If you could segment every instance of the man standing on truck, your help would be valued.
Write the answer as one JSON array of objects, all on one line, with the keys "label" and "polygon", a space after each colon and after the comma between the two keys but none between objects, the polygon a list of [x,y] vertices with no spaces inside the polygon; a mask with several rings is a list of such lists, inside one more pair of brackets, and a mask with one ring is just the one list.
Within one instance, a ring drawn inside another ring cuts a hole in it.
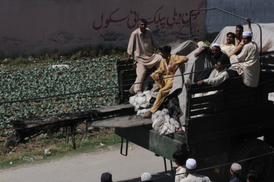
[{"label": "man standing on truck", "polygon": [[190,159],[187,159],[186,164],[186,170],[188,174],[186,178],[184,178],[179,182],[211,182],[211,181],[208,177],[203,175],[199,175],[195,173],[191,172],[194,171],[196,169],[197,165],[196,160],[192,158],[188,158]]},{"label": "man standing on truck", "polygon": [[242,37],[243,43],[241,43],[243,47],[242,50],[239,55],[232,55],[230,58],[231,66],[229,69],[234,71],[235,72],[235,76],[240,75],[242,75],[244,84],[247,86],[251,87],[255,87],[258,85],[260,73],[260,69],[259,54],[257,44],[253,41],[252,40],[252,32],[243,32]]},{"label": "man standing on truck", "polygon": [[170,54],[171,50],[171,46],[165,46],[161,48],[160,49],[162,53],[162,56],[164,59],[161,64],[159,68],[153,73],[152,72],[151,76],[155,81],[155,82],[160,89],[158,93],[155,101],[151,109],[144,114],[143,117],[146,118],[150,117],[152,114],[156,112],[172,88],[175,73],[178,67],[178,65],[183,65],[186,61],[187,63],[188,59],[186,56],[172,55]]},{"label": "man standing on truck", "polygon": [[140,91],[142,91],[142,83],[139,83],[144,80],[146,73],[147,70],[153,68],[154,66],[158,67],[159,66],[162,59],[161,55],[153,53],[153,47],[158,49],[159,45],[155,42],[151,32],[147,27],[147,20],[145,19],[140,19],[139,22],[139,28],[132,32],[131,36],[130,37],[127,50],[128,56],[125,60],[126,62],[131,58],[129,57],[133,57],[134,61],[134,65],[136,65],[136,72],[137,76],[135,82],[135,83],[131,88],[129,93],[134,94]]}]

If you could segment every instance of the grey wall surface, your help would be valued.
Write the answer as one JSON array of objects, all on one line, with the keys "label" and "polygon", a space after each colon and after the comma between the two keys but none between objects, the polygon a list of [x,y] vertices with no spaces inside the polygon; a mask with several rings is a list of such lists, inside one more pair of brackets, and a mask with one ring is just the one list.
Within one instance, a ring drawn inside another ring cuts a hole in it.
[{"label": "grey wall surface", "polygon": [[182,42],[189,38],[189,22],[191,17],[192,25],[192,34],[203,39],[206,34],[206,30],[209,33],[218,32],[226,26],[234,26],[238,24],[246,24],[246,21],[215,11],[199,11],[189,14],[190,10],[195,9],[200,9],[208,7],[217,7],[234,13],[244,17],[248,17],[260,23],[269,23],[274,21],[274,0],[232,0],[228,1],[224,0],[160,0],[147,1],[143,0],[136,1],[120,0],[100,0],[102,1],[91,0],[1,0],[0,13],[0,59],[6,56],[19,55],[33,55],[45,52],[57,50],[62,53],[78,47],[105,45],[119,46],[126,47],[130,35],[138,26],[138,18],[146,18],[148,21],[148,26],[152,31],[156,40],[162,45],[168,44],[172,46]]},{"label": "grey wall surface", "polygon": [[[207,8],[210,8],[217,7],[233,13],[239,15],[243,17],[248,17],[252,19],[254,21],[260,23],[273,23],[274,21],[274,1],[272,0],[216,0],[207,0]],[[212,11],[207,11],[206,18],[206,22],[207,32],[210,33],[218,32],[224,28],[226,26],[235,26],[239,24],[247,24],[247,22],[236,17],[231,16],[219,11],[215,10],[210,10]]]},{"label": "grey wall surface", "polygon": [[192,32],[199,35],[205,34],[205,12],[196,12],[190,17],[189,12],[192,9],[206,8],[206,0],[197,0],[193,1],[185,0],[154,0],[150,1],[144,0],[133,1],[125,0],[32,0],[1,0],[0,13],[0,59],[6,56],[27,55],[36,55],[42,52],[49,52],[57,50],[62,54],[68,51],[79,47],[96,46],[100,45],[122,47],[126,48],[130,34],[138,27],[138,20],[145,17],[148,21],[148,28],[150,28],[155,38],[161,45],[170,44],[176,44],[186,40],[189,36],[189,24],[190,18],[194,21],[192,25]]}]

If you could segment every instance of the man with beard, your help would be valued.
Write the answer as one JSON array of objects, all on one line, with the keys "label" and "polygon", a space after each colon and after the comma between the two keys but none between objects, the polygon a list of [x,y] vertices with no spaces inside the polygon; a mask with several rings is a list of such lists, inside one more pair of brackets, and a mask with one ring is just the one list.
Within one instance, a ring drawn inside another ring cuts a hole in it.
[{"label": "man with beard", "polygon": [[136,72],[137,76],[135,82],[135,84],[131,87],[130,92],[132,94],[142,91],[142,83],[145,77],[147,70],[148,70],[154,67],[154,66],[159,67],[160,63],[162,59],[161,55],[153,53],[153,47],[158,49],[159,45],[155,42],[151,32],[147,27],[147,20],[145,19],[140,19],[139,22],[139,28],[132,32],[131,36],[130,37],[127,50],[128,56],[125,60],[126,62],[131,58],[129,57],[133,57],[134,61],[134,64],[136,64]]},{"label": "man with beard", "polygon": [[255,87],[258,85],[260,73],[260,68],[259,55],[258,48],[256,43],[252,41],[252,33],[250,32],[243,32],[242,37],[242,41],[243,47],[239,55],[231,55],[230,60],[231,64],[232,64],[230,68],[229,69],[234,71],[237,75],[242,75],[244,84],[247,86],[251,87]]},{"label": "man with beard", "polygon": [[[233,51],[232,51],[230,55],[237,54],[240,52],[244,44],[243,45],[242,39],[243,27],[242,25],[238,25],[236,26],[235,47]],[[252,34],[251,22],[251,19],[249,18],[246,19],[248,23],[248,32],[249,30]]]},{"label": "man with beard", "polygon": [[227,37],[226,39],[227,43],[222,44],[220,47],[222,51],[223,52],[228,56],[230,56],[231,52],[233,51],[235,47],[234,42],[235,44],[235,34],[231,32],[229,32],[228,34],[227,32]]},{"label": "man with beard", "polygon": [[[229,62],[229,59],[227,55],[221,51],[220,45],[217,43],[213,43],[211,49],[209,47],[205,47],[201,48],[198,52],[193,55],[196,57],[203,52],[206,52],[207,54],[211,56],[210,62],[211,60],[212,65],[215,65],[218,61],[220,59],[224,61],[225,62]],[[195,81],[195,83],[199,81],[203,80],[209,77],[211,73],[212,69],[205,69],[199,74]]]}]

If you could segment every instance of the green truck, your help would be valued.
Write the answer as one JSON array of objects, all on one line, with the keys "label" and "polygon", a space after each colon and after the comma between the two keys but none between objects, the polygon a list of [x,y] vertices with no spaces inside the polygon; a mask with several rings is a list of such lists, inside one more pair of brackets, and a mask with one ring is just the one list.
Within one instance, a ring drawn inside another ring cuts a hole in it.
[{"label": "green truck", "polygon": [[[229,181],[229,171],[230,167],[233,162],[239,162],[242,166],[242,176],[245,176],[251,170],[256,170],[260,176],[260,181],[270,181],[269,177],[273,172],[274,155],[272,148],[274,144],[274,107],[274,102],[269,97],[273,97],[274,87],[274,61],[273,52],[264,52],[260,48],[260,54],[261,72],[259,84],[256,88],[247,87],[243,84],[242,77],[230,78],[223,83],[217,86],[199,85],[186,85],[186,109],[183,116],[185,120],[185,132],[182,134],[175,133],[164,136],[159,135],[152,127],[151,123],[139,121],[140,126],[126,127],[116,127],[114,132],[122,138],[121,149],[121,154],[127,155],[127,146],[123,149],[123,143],[130,141],[161,156],[165,159],[173,161],[172,154],[177,150],[181,150],[185,152],[188,157],[196,158],[200,174],[216,174],[218,181]],[[129,95],[128,91],[136,76],[131,63],[125,63],[121,61],[117,63],[120,91],[119,97],[122,103],[127,101]],[[218,10],[245,20],[245,18],[218,8],[191,10],[190,14],[194,11]],[[193,97],[194,94],[206,93],[212,91],[217,91],[216,94],[199,97]],[[260,45],[262,45],[262,33],[260,25],[255,22],[252,22],[258,25],[260,32]],[[191,24],[190,26],[190,38],[191,36]]]},{"label": "green truck", "polygon": [[[232,78],[217,86],[197,85],[186,85],[186,109],[183,116],[185,121],[184,125],[185,129],[184,133],[174,133],[163,136],[153,130],[151,119],[137,118],[132,105],[123,103],[128,103],[129,89],[136,77],[135,71],[132,67],[132,61],[126,63],[122,60],[117,62],[120,105],[94,110],[50,116],[40,117],[34,117],[30,116],[13,122],[16,132],[7,143],[9,144],[16,143],[27,137],[52,128],[58,128],[70,125],[72,133],[75,133],[77,124],[86,121],[96,126],[114,127],[117,135],[121,136],[122,140],[121,145],[121,154],[127,155],[128,141],[132,142],[164,158],[166,168],[166,159],[173,161],[172,155],[175,151],[180,150],[184,151],[187,156],[197,159],[200,174],[214,174],[224,181],[228,181],[229,169],[232,162],[238,162],[243,166],[242,176],[246,176],[247,172],[252,169],[257,171],[261,177],[260,181],[266,181],[273,170],[273,161],[274,157],[272,148],[274,145],[274,102],[268,98],[274,90],[274,79],[273,75],[274,69],[274,52],[260,52],[261,73],[259,84],[256,88],[251,88],[244,85],[241,77]],[[193,97],[193,95],[208,92],[217,90],[217,93],[200,97]],[[126,144],[124,148],[124,141]]]},{"label": "green truck", "polygon": [[[177,150],[183,150],[188,156],[197,159],[199,169],[208,168],[207,170],[198,172],[204,174],[213,173],[228,182],[229,170],[232,162],[239,161],[243,168],[242,175],[246,176],[247,172],[252,169],[258,171],[261,177],[261,181],[265,181],[273,170],[273,162],[274,157],[271,146],[274,146],[274,106],[273,102],[268,99],[269,93],[274,92],[274,81],[271,69],[274,65],[274,58],[270,55],[261,58],[261,73],[259,85],[255,88],[248,87],[244,85],[241,77],[232,78],[218,86],[196,85],[191,85],[187,86],[187,94],[185,120],[185,132],[182,134],[173,133],[163,137],[153,130],[151,123],[139,121],[140,126],[128,127],[124,126],[115,128],[115,133],[122,137],[121,150],[121,154],[127,155],[127,144],[125,149],[122,143],[130,141],[173,162],[172,154]],[[130,83],[134,83],[135,74],[131,64],[120,60],[117,64],[120,88],[120,96],[121,102],[126,102]],[[212,91],[219,91],[215,94],[199,97],[193,97],[194,94],[204,93]]]}]

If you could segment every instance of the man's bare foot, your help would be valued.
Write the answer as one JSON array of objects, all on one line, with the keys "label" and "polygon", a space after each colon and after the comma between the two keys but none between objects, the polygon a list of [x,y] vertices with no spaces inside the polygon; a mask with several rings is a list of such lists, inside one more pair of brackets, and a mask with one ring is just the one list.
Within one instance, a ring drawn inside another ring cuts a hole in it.
[{"label": "man's bare foot", "polygon": [[147,111],[142,117],[144,118],[148,118],[151,117],[152,113],[151,111]]},{"label": "man's bare foot", "polygon": [[178,132],[184,132],[184,129],[183,131],[182,127],[179,128],[175,131]]}]

